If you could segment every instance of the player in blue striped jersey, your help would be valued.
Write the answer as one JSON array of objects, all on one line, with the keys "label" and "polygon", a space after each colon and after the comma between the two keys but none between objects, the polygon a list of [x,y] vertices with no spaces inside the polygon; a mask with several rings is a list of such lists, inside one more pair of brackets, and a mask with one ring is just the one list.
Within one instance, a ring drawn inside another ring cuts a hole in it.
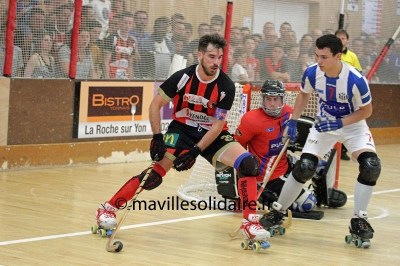
[{"label": "player in blue striped jersey", "polygon": [[351,220],[349,228],[351,233],[355,238],[359,238],[363,247],[370,247],[369,239],[373,237],[373,230],[367,219],[367,209],[373,190],[381,171],[380,160],[377,156],[373,138],[365,119],[372,115],[371,95],[367,80],[362,74],[353,67],[341,61],[342,41],[334,35],[324,35],[316,40],[316,53],[317,63],[308,67],[303,75],[301,91],[296,100],[292,117],[287,126],[286,136],[293,141],[297,139],[296,125],[298,119],[308,103],[311,93],[315,90],[319,99],[317,116],[313,126],[310,131],[300,159],[295,165],[283,188],[278,201],[273,203],[274,215],[270,215],[272,224],[274,219],[279,220],[299,194],[305,182],[309,181],[315,173],[318,162],[332,147],[337,142],[341,142],[348,148],[354,160],[359,162],[359,172],[354,191],[354,216]]}]

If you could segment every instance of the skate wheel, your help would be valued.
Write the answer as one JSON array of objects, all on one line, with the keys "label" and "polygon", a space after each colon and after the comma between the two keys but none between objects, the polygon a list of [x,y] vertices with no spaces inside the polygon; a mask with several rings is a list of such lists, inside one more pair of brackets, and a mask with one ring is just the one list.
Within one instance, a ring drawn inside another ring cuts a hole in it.
[{"label": "skate wheel", "polygon": [[113,235],[113,230],[108,230],[106,234],[108,236],[106,237],[111,237],[112,233]]},{"label": "skate wheel", "polygon": [[279,227],[279,229],[278,230],[280,235],[284,235],[286,232],[286,228],[284,227]]},{"label": "skate wheel", "polygon": [[249,243],[247,241],[243,241],[242,243],[241,241],[241,245],[242,249],[247,250],[249,246]]},{"label": "skate wheel", "polygon": [[370,240],[366,240],[368,241],[364,241],[362,244],[362,248],[368,248],[372,245],[371,244]]},{"label": "skate wheel", "polygon": [[274,237],[276,233],[275,229],[273,228],[271,228],[268,230],[270,234],[270,237]]},{"label": "skate wheel", "polygon": [[98,226],[97,225],[93,225],[91,228],[91,230],[92,234],[96,234],[98,230]]},{"label": "skate wheel", "polygon": [[123,249],[123,245],[122,242],[118,241],[117,241],[112,244],[114,245],[118,245],[118,247],[115,251],[115,252],[119,252]]},{"label": "skate wheel", "polygon": [[108,234],[107,233],[106,229],[99,229],[98,232],[100,236],[100,237],[104,237]]},{"label": "skate wheel", "polygon": [[264,249],[269,248],[270,247],[270,243],[268,242],[264,242],[261,244],[261,248]]},{"label": "skate wheel", "polygon": [[353,238],[352,237],[351,235],[346,235],[345,237],[345,241],[348,245],[349,244],[351,243]]},{"label": "skate wheel", "polygon": [[261,248],[261,244],[258,242],[254,242],[253,245],[253,250],[255,251],[259,251]]},{"label": "skate wheel", "polygon": [[361,239],[356,239],[354,243],[357,248],[360,248],[361,247],[363,243]]}]

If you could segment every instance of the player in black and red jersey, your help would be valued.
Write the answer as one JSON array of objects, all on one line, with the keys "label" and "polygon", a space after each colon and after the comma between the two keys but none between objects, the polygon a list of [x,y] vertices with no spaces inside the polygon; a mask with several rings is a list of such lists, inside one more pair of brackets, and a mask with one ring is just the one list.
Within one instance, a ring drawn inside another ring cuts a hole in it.
[{"label": "player in black and red jersey", "polygon": [[[221,63],[226,42],[220,35],[214,34],[200,37],[197,55],[199,64],[188,67],[175,73],[158,88],[158,93],[151,102],[149,112],[151,126],[154,133],[150,148],[150,155],[153,160],[157,160],[143,188],[150,191],[162,184],[162,179],[172,167],[181,172],[190,169],[195,162],[197,156],[201,155],[218,170],[223,170],[229,167],[233,167],[237,170],[239,179],[238,188],[243,208],[243,216],[241,231],[246,240],[260,241],[264,248],[270,245],[265,241],[270,237],[270,233],[263,228],[258,221],[260,217],[256,214],[257,184],[256,178],[259,174],[259,161],[257,157],[247,151],[229,134],[226,120],[228,112],[231,108],[235,95],[235,85],[227,75],[219,69]],[[123,198],[128,201],[133,197],[141,182],[142,177],[135,176],[131,179],[108,201],[99,207],[96,216],[99,225],[115,225],[115,213],[119,208],[117,200]],[[160,110],[164,105],[168,104],[172,99],[174,104],[173,119],[164,137],[161,132],[160,123],[161,123]]]}]

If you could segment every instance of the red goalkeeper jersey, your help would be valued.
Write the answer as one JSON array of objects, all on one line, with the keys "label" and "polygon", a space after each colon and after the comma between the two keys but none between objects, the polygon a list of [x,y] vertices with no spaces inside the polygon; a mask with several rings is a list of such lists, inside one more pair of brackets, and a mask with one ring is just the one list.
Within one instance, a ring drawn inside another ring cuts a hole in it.
[{"label": "red goalkeeper jersey", "polygon": [[[263,181],[267,172],[271,169],[273,165],[284,145],[282,138],[283,135],[285,122],[290,119],[293,110],[290,106],[285,105],[280,116],[278,117],[273,117],[266,114],[262,108],[250,111],[244,114],[234,136],[237,141],[250,152],[255,155],[260,159],[260,174],[257,179],[258,183]],[[288,164],[285,151],[270,179],[273,180],[285,174],[288,168]]]}]

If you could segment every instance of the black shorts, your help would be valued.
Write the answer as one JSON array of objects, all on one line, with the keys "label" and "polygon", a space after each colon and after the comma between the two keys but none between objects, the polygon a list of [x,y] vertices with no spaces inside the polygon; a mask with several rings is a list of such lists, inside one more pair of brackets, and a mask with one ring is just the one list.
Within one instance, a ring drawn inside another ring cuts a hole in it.
[{"label": "black shorts", "polygon": [[[174,120],[170,124],[166,133],[165,132],[164,140],[167,150],[166,157],[173,161],[178,156],[183,152],[185,152],[194,147],[207,132],[207,130],[203,128],[199,127],[194,127],[183,124]],[[232,135],[227,131],[222,131],[218,137],[207,148],[202,151],[200,155],[206,159],[210,163],[218,170],[223,170],[228,167],[220,162],[217,162],[218,157],[229,147],[233,145],[241,145],[235,141]]]}]

